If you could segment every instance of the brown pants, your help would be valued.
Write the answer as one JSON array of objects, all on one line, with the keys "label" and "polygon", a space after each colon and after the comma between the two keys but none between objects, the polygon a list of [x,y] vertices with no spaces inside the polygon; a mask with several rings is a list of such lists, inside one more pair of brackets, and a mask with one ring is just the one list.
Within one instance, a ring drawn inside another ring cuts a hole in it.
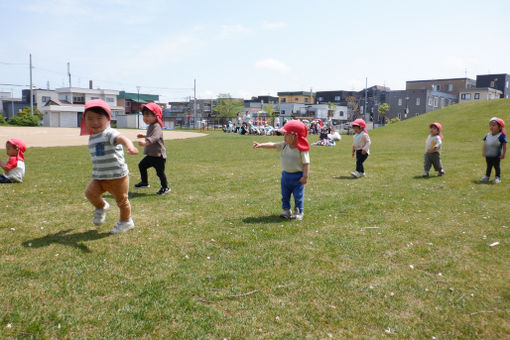
[{"label": "brown pants", "polygon": [[93,179],[86,188],[85,195],[95,208],[100,209],[104,208],[105,202],[103,198],[101,197],[104,192],[108,192],[112,194],[120,211],[120,221],[128,221],[131,217],[131,207],[128,199],[129,181],[129,175],[122,178],[107,180],[97,180]]}]

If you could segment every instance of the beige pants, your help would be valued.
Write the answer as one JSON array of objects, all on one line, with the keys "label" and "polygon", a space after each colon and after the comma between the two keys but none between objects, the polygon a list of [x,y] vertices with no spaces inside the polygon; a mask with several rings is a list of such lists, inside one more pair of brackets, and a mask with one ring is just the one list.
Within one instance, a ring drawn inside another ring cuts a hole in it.
[{"label": "beige pants", "polygon": [[129,176],[122,177],[124,178],[105,180],[92,180],[87,187],[85,193],[86,198],[90,201],[95,208],[100,209],[104,208],[105,202],[103,198],[101,197],[104,192],[108,192],[112,194],[120,211],[120,221],[128,221],[131,217],[131,207],[128,199],[129,181]]}]

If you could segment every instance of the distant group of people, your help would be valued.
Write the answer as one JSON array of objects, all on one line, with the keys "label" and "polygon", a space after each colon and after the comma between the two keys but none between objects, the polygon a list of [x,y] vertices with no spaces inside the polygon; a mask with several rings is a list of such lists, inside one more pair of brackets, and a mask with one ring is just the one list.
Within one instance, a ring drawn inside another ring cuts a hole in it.
[{"label": "distant group of people", "polygon": [[[261,135],[268,136],[277,135],[281,134],[278,131],[280,127],[280,118],[278,117],[275,118],[273,124],[265,118],[252,119],[251,115],[248,113],[244,115],[238,114],[236,118],[232,120],[228,120],[227,123],[222,126],[223,133],[236,133],[242,135]],[[287,121],[285,119],[284,123]]]}]

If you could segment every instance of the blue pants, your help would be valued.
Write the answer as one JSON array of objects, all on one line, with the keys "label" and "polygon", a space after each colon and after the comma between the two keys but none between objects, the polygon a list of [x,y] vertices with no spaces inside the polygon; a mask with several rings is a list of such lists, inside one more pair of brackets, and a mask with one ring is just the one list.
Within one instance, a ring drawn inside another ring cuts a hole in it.
[{"label": "blue pants", "polygon": [[303,172],[289,173],[282,170],[281,184],[282,206],[283,209],[290,209],[291,207],[290,203],[291,193],[294,197],[295,203],[295,207],[299,208],[300,212],[303,212],[304,196],[304,192],[305,186],[300,183],[299,180],[303,175]]}]

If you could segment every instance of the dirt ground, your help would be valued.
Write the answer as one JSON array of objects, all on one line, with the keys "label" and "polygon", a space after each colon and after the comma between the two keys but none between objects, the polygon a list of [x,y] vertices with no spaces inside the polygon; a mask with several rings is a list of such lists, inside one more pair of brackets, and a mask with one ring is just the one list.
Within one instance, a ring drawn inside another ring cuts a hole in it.
[{"label": "dirt ground", "polygon": [[[0,149],[5,149],[5,141],[10,138],[20,138],[26,143],[27,147],[44,147],[67,146],[72,146],[87,145],[88,141],[88,136],[80,136],[80,128],[61,128],[39,127],[9,127],[0,126]],[[207,134],[193,132],[179,131],[168,131],[164,130],[164,140],[193,138],[204,136]],[[145,130],[129,129],[119,129],[119,132],[135,142],[137,133],[144,133]]]}]

